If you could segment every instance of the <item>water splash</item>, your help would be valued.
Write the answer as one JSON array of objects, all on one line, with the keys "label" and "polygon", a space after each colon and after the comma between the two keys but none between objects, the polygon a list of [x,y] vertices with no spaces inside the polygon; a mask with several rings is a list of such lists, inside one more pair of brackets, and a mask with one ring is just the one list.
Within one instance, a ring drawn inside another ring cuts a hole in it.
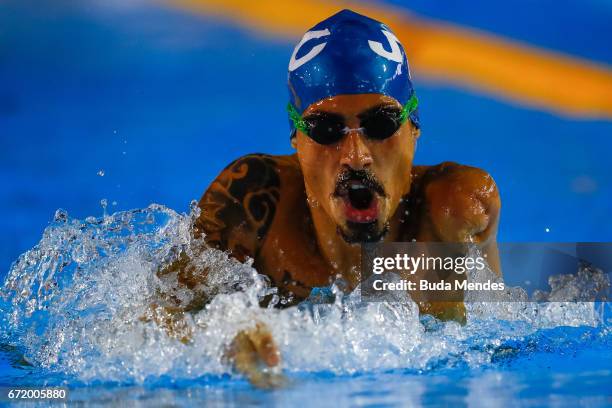
[{"label": "water splash", "polygon": [[[268,280],[256,272],[248,262],[243,264],[214,249],[194,250],[203,246],[202,241],[193,238],[192,227],[198,208],[185,215],[159,205],[152,205],[147,208],[78,220],[59,210],[38,244],[14,263],[0,292],[0,343],[21,349],[26,360],[46,373],[62,373],[79,382],[116,381],[123,383],[140,383],[161,378],[186,379],[230,373],[231,368],[224,357],[224,351],[238,331],[261,321],[268,325],[280,347],[285,372],[329,372],[338,374],[395,369],[422,370],[460,366],[476,367],[484,366],[543,344],[550,348],[563,347],[575,337],[562,331],[552,336],[545,329],[572,326],[587,330],[602,323],[593,303],[529,303],[520,288],[509,288],[496,303],[472,301],[468,305],[468,323],[464,327],[454,322],[442,323],[430,317],[420,317],[415,303],[362,303],[359,289],[345,296],[338,288],[333,304],[305,304],[283,310],[259,307],[259,300],[275,293]],[[182,323],[190,338],[186,343],[150,318],[152,304],[163,303],[162,293],[169,294],[185,305],[203,294],[213,299],[205,308],[196,313],[186,315]],[[179,285],[175,275],[158,276],[157,272],[181,253],[189,254],[197,268],[209,270],[208,282],[189,289]],[[581,339],[609,338],[609,326],[604,326]],[[471,279],[483,279],[491,276],[472,276]],[[572,286],[566,279],[564,288]]]}]

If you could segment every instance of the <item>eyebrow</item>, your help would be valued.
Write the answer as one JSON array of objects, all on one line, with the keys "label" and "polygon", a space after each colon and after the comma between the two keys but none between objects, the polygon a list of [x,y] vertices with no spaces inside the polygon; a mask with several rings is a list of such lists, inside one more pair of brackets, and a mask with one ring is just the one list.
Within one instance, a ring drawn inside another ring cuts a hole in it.
[{"label": "eyebrow", "polygon": [[[361,120],[362,120],[382,110],[389,110],[398,111],[402,110],[394,104],[390,103],[381,103],[381,104],[371,107],[360,113],[356,116]],[[344,116],[338,113],[325,111],[321,110],[316,110],[306,115],[303,119],[305,120],[319,118],[323,118],[341,120],[345,120]]]},{"label": "eyebrow", "polygon": [[395,105],[390,103],[383,103],[370,108],[358,114],[357,117],[361,120],[362,120],[380,111],[386,111],[390,110],[397,111],[399,112],[401,109]]},{"label": "eyebrow", "polygon": [[303,118],[305,120],[317,118],[319,118],[336,119],[342,121],[345,119],[341,114],[324,111],[315,111],[310,113]]}]

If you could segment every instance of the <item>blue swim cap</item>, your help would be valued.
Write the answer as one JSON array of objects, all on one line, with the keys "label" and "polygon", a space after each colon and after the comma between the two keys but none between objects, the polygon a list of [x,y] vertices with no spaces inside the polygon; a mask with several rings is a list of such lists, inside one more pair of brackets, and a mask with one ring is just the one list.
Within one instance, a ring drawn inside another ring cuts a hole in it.
[{"label": "blue swim cap", "polygon": [[[408,62],[402,45],[388,27],[382,23],[349,10],[345,9],[312,27],[296,46],[289,62],[288,79],[290,102],[300,115],[311,104],[328,97],[345,94],[379,93],[395,98],[402,106],[409,101],[414,92],[410,77]],[[414,110],[409,117],[415,127],[419,128],[418,110]],[[295,132],[294,123],[290,119],[291,135]]]}]

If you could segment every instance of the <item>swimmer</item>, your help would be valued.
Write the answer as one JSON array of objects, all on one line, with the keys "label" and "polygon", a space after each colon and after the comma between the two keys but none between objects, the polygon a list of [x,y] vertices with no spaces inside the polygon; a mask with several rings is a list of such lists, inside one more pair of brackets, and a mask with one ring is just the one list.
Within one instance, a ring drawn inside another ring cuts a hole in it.
[{"label": "swimmer", "polygon": [[[208,245],[227,252],[240,261],[252,258],[257,272],[268,276],[284,297],[293,303],[306,299],[314,288],[327,286],[341,276],[352,290],[360,282],[361,244],[380,241],[469,242],[480,243],[493,269],[499,270],[496,239],[501,199],[493,179],[483,170],[450,162],[429,166],[413,166],[413,159],[420,130],[417,96],[412,84],[408,62],[402,45],[386,25],[349,10],[343,10],[318,24],[306,32],[293,51],[288,70],[290,142],[296,153],[284,156],[252,154],[239,158],[227,166],[211,184],[199,202],[201,213],[194,227],[195,235],[203,234]],[[229,355],[242,357],[234,365],[255,382],[258,378],[256,365],[273,366],[279,364],[280,356],[266,327],[258,323],[255,329],[238,334]],[[183,256],[161,273],[176,273],[187,286],[194,286],[206,277],[205,271],[196,271]],[[420,304],[421,312],[444,318],[465,319],[463,303]]]}]

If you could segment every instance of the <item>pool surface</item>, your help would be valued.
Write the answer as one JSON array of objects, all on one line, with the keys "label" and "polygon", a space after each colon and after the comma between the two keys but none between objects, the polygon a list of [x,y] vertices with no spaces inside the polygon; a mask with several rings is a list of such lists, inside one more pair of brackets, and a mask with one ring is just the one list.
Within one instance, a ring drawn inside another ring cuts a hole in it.
[{"label": "pool surface", "polygon": [[[344,296],[332,286],[335,298],[322,303],[313,299],[287,309],[261,308],[258,300],[276,292],[250,265],[239,263],[218,250],[207,249],[192,261],[209,270],[207,291],[217,294],[203,310],[188,316],[183,327],[174,332],[150,319],[151,305],[161,301],[159,293],[175,293],[185,299],[195,294],[168,281],[158,278],[155,271],[171,257],[176,247],[190,248],[195,244],[190,231],[194,215],[181,215],[166,207],[157,206],[78,221],[59,211],[39,244],[16,261],[2,289],[0,303],[2,366],[0,385],[39,386],[67,386],[71,391],[70,401],[111,403],[127,399],[144,404],[237,403],[305,401],[315,406],[340,401],[350,405],[434,405],[444,403],[488,406],[488,402],[512,403],[604,406],[610,402],[611,333],[609,303],[567,302],[527,302],[522,288],[507,288],[496,301],[467,303],[467,325],[420,316],[415,303],[364,302],[358,290]],[[282,372],[287,378],[287,386],[274,391],[256,390],[234,375],[224,355],[237,331],[251,327],[258,321],[269,327],[282,353]],[[580,288],[580,280],[570,277],[560,288]]]}]

